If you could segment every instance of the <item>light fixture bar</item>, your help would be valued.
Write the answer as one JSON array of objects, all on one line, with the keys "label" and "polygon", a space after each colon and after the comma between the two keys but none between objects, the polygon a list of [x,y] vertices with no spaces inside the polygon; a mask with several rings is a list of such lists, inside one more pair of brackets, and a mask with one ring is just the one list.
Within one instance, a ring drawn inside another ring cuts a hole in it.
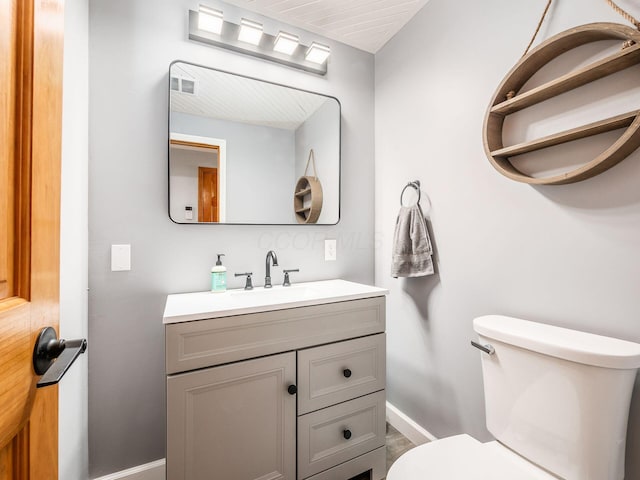
[{"label": "light fixture bar", "polygon": [[198,29],[217,34],[219,35],[221,32],[223,24],[223,12],[201,4],[199,5],[198,18]]},{"label": "light fixture bar", "polygon": [[330,55],[330,47],[325,45],[314,42],[313,41],[311,45],[305,55],[306,60],[315,63],[320,64],[324,64],[324,63]]},{"label": "light fixture bar", "polygon": [[239,33],[238,34],[238,40],[242,42],[248,43],[252,45],[259,45],[263,35],[263,25],[259,23],[246,19],[242,18],[241,20]]},{"label": "light fixture bar", "polygon": [[278,52],[288,55],[292,55],[299,46],[299,36],[280,31],[277,36],[276,36],[273,49]]},{"label": "light fixture bar", "polygon": [[327,62],[317,63],[306,60],[305,53],[311,48],[301,44],[290,55],[274,49],[277,37],[264,32],[258,46],[238,40],[241,26],[224,20],[220,35],[198,28],[198,11],[189,10],[189,39],[202,43],[253,56],[259,58],[320,75],[325,75],[327,71]]}]

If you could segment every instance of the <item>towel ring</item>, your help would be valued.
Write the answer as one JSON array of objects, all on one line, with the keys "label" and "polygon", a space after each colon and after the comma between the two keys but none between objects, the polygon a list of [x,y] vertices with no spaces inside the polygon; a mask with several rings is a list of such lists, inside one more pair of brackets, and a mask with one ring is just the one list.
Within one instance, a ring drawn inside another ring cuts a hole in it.
[{"label": "towel ring", "polygon": [[403,189],[400,196],[400,205],[403,206],[403,196],[407,188],[411,187],[415,189],[417,191],[418,195],[418,199],[416,203],[419,204],[421,199],[420,181],[419,180],[415,180],[415,181],[408,182],[406,186]]}]

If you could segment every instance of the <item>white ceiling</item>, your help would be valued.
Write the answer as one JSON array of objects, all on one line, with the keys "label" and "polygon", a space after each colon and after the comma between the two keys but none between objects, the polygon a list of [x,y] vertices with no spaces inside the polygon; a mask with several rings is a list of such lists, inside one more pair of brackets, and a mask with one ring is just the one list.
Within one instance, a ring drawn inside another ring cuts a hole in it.
[{"label": "white ceiling", "polygon": [[428,0],[225,0],[226,2],[341,42],[374,54],[391,38],[426,4]]}]

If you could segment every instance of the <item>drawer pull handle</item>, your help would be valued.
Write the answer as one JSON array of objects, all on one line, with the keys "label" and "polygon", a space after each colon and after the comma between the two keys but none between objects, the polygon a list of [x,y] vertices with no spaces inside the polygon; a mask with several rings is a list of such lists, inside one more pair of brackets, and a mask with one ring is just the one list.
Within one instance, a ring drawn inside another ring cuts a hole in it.
[{"label": "drawer pull handle", "polygon": [[343,432],[343,437],[347,440],[349,440],[352,436],[352,432],[350,430],[346,429]]},{"label": "drawer pull handle", "polygon": [[290,395],[295,395],[297,392],[297,386],[292,384],[288,386],[287,390]]},{"label": "drawer pull handle", "polygon": [[352,371],[349,369],[347,368],[343,370],[343,374],[345,378],[350,378],[352,374]]}]

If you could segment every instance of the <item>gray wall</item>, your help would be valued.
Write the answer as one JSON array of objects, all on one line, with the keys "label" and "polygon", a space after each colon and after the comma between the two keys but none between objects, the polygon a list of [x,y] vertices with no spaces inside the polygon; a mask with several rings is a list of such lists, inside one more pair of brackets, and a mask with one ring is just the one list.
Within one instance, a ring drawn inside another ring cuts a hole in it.
[{"label": "gray wall", "polygon": [[[72,339],[87,337],[88,233],[88,165],[89,141],[88,134],[89,60],[88,55],[89,23],[88,0],[66,0],[65,11],[64,66],[62,136],[60,254],[60,338]],[[58,478],[68,480],[86,480],[88,476],[87,378],[88,366],[87,355],[81,355],[59,385],[58,435],[59,439]]]},{"label": "gray wall", "polygon": [[[375,227],[379,246],[376,250],[375,284],[392,290],[388,300],[388,400],[437,437],[467,432],[487,440],[479,352],[468,345],[473,337],[472,318],[485,314],[504,314],[617,337],[639,342],[640,216],[640,151],[635,152],[616,167],[590,180],[571,185],[534,187],[508,180],[492,168],[482,149],[482,126],[486,108],[499,83],[523,53],[546,2],[515,2],[511,0],[461,1],[431,0],[415,18],[376,55],[376,176]],[[412,179],[420,179],[434,206],[428,214],[436,251],[437,275],[415,279],[390,279],[391,242],[401,188]],[[599,21],[623,22],[602,0],[567,0],[555,3],[540,34],[543,39],[574,26]],[[576,92],[571,100],[578,104],[598,100],[600,118],[609,117],[608,104],[623,104],[623,110],[638,109],[637,66],[625,76],[617,77],[619,95],[605,95],[598,85]],[[636,388],[631,415],[627,451],[627,478],[640,478],[640,390]],[[555,109],[566,100],[558,99],[539,105],[540,123],[559,131],[569,127],[575,112]],[[580,145],[559,147],[570,164],[586,159]],[[620,131],[593,141],[602,151]]]},{"label": "gray wall", "polygon": [[227,190],[226,223],[289,223],[293,222],[292,205],[292,194],[294,186],[294,131],[258,125],[253,125],[204,117],[176,112],[171,112],[171,131],[177,133],[222,139],[226,140],[226,184]]},{"label": "gray wall", "polygon": [[[95,477],[164,457],[165,413],[164,342],[162,319],[165,298],[168,293],[208,290],[209,276],[217,252],[225,253],[230,287],[241,287],[243,280],[233,278],[233,272],[254,271],[257,286],[263,283],[265,254],[270,248],[276,249],[282,268],[301,268],[292,278],[294,282],[334,278],[373,283],[373,72],[374,56],[287,26],[287,31],[298,33],[305,44],[315,39],[332,46],[332,57],[325,78],[187,41],[187,8],[197,9],[197,0],[163,0],[152,3],[144,0],[90,0],[90,50],[89,281],[89,449],[90,475]],[[175,225],[167,216],[167,89],[169,64],[176,58],[338,97],[342,104],[342,185],[358,185],[342,191],[343,216],[338,226],[217,226]],[[132,271],[110,272],[110,244],[132,244]],[[324,263],[324,238],[338,238],[337,261]],[[243,13],[213,0],[209,5],[219,6],[237,22]],[[263,18],[266,31],[276,31],[280,26]],[[281,268],[274,269],[273,280],[281,280]],[[259,15],[245,14],[260,21]]]}]

